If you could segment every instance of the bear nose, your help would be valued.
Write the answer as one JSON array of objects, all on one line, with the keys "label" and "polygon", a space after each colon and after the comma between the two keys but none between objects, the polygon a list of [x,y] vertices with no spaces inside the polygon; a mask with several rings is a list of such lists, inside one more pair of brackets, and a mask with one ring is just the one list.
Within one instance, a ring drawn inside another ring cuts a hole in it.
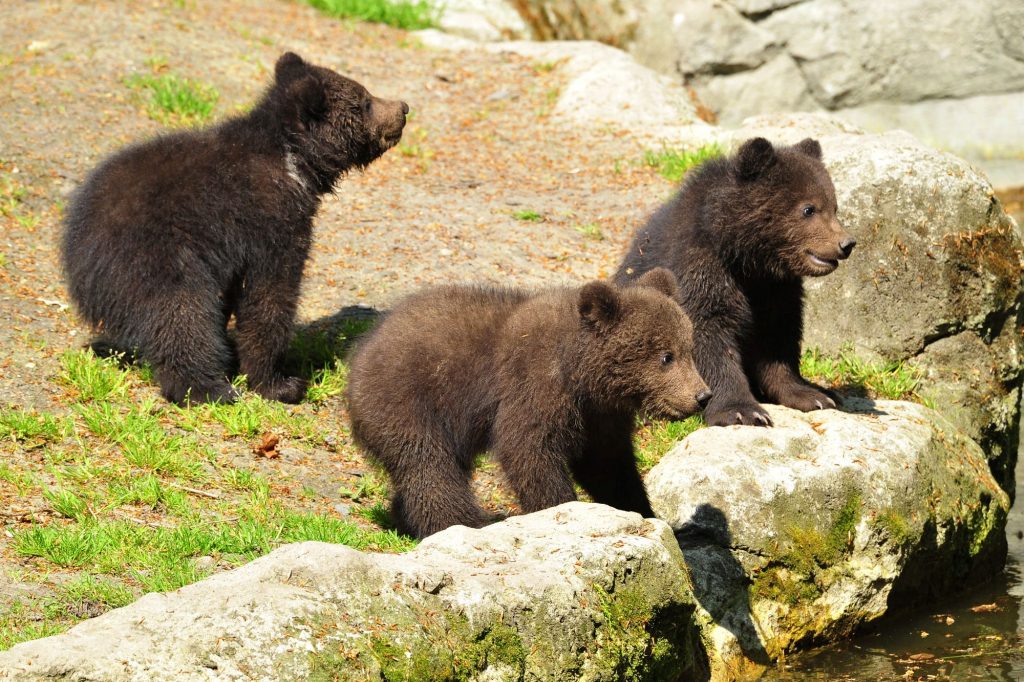
[{"label": "bear nose", "polygon": [[840,242],[839,247],[843,258],[847,258],[852,252],[857,243],[857,241],[852,237],[847,237]]},{"label": "bear nose", "polygon": [[705,389],[696,394],[695,398],[697,402],[702,408],[705,407],[712,397],[713,393],[709,390]]},{"label": "bear nose", "polygon": [[403,115],[407,115],[408,114],[410,109],[409,108],[408,104],[403,101],[400,102]]}]

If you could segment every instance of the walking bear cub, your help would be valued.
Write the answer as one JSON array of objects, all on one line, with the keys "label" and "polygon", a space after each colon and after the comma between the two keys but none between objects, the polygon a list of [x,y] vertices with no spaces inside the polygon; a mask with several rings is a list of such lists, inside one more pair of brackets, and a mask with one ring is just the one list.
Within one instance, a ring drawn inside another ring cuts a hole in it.
[{"label": "walking bear cub", "polygon": [[714,394],[703,414],[710,425],[749,424],[770,426],[772,421],[757,399],[806,411],[835,406],[834,396],[804,380],[799,373],[803,307],[803,277],[829,275],[857,244],[836,219],[837,205],[833,183],[822,162],[820,143],[808,138],[793,146],[777,148],[761,137],[746,141],[734,156],[710,161],[691,174],[678,193],[640,229],[614,279],[621,284],[632,281],[653,268],[667,267],[679,280],[678,300],[693,322],[696,365]]},{"label": "walking bear cub", "polygon": [[691,325],[675,301],[676,281],[668,270],[654,269],[626,288],[595,280],[581,288],[552,290],[533,295],[517,290],[463,286],[439,287],[409,297],[392,310],[357,350],[350,364],[348,397],[352,431],[357,443],[386,468],[392,483],[392,515],[402,531],[421,538],[456,524],[478,527],[486,521],[469,488],[475,454],[493,452],[526,513],[576,499],[573,478],[598,502],[653,516],[634,458],[631,438],[638,410],[674,419],[693,414],[710,396],[692,361]]},{"label": "walking bear cub", "polygon": [[[71,297],[81,315],[102,335],[92,343],[95,352],[128,351],[153,364],[163,394],[169,401],[236,399],[229,377],[234,361],[252,389],[266,398],[296,403],[305,396],[305,380],[282,374],[281,365],[290,338],[304,265],[310,247],[312,223],[321,199],[347,170],[366,166],[399,141],[405,123],[406,103],[375,98],[363,86],[328,69],[309,64],[293,53],[284,53],[276,63],[273,84],[252,111],[208,129],[172,133],[116,152],[91,173],[68,206],[62,249],[63,264]],[[233,313],[236,321],[236,350],[230,346],[225,327]]]}]

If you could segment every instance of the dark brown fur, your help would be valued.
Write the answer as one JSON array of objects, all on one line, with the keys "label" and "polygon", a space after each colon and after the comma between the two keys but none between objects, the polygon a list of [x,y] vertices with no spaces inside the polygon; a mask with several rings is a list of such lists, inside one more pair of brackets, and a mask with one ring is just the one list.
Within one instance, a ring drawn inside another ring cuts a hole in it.
[{"label": "dark brown fur", "polygon": [[404,103],[375,98],[356,82],[286,52],[277,62],[274,83],[251,112],[206,130],[177,132],[118,151],[91,173],[68,207],[62,253],[68,288],[80,314],[103,335],[92,344],[97,352],[130,351],[153,364],[164,396],[170,401],[235,399],[229,377],[234,357],[225,332],[231,314],[235,314],[238,371],[247,375],[249,386],[267,398],[297,403],[305,394],[305,380],[280,372],[292,328],[304,264],[310,247],[312,222],[321,200],[345,171],[367,165],[399,141],[408,108]]},{"label": "dark brown fur", "polygon": [[485,522],[469,486],[474,455],[488,450],[495,455],[526,513],[576,499],[572,477],[598,502],[653,516],[635,461],[631,439],[638,410],[678,419],[694,412],[709,395],[692,362],[691,325],[672,298],[676,285],[670,273],[661,269],[648,273],[637,285],[620,289],[599,281],[574,290],[562,289],[533,294],[509,289],[450,286],[427,290],[401,302],[358,349],[351,362],[348,395],[353,434],[359,444],[388,470],[393,488],[392,514],[401,529],[420,538],[456,524],[477,527]]},{"label": "dark brown fur", "polygon": [[618,283],[630,282],[656,266],[671,269],[679,280],[679,301],[693,322],[696,364],[715,395],[705,409],[705,418],[711,425],[746,424],[771,425],[771,420],[755,398],[806,411],[835,406],[834,397],[804,380],[798,372],[802,331],[803,277],[829,275],[857,244],[836,219],[837,206],[833,184],[822,162],[819,142],[807,139],[791,147],[774,148],[766,139],[756,138],[745,142],[735,156],[709,161],[689,176],[676,196],[654,214],[638,232],[615,278]]}]

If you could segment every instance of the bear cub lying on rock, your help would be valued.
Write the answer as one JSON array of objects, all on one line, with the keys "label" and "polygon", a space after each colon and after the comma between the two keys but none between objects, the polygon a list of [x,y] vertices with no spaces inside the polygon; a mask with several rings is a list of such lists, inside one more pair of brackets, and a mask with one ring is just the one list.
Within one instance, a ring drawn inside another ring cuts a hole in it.
[{"label": "bear cub lying on rock", "polygon": [[820,143],[808,138],[793,146],[776,148],[762,137],[746,141],[733,157],[711,160],[689,175],[677,195],[658,210],[638,232],[614,279],[624,285],[656,267],[668,267],[679,279],[678,300],[693,322],[696,365],[714,394],[703,415],[711,425],[749,424],[771,426],[771,419],[755,398],[805,411],[835,406],[835,396],[804,380],[799,373],[803,307],[802,277],[828,275],[851,253],[857,242],[839,224],[834,186],[822,160]]},{"label": "bear cub lying on rock", "polygon": [[532,294],[517,290],[464,286],[440,287],[410,296],[390,311],[356,351],[350,365],[348,397],[352,431],[357,443],[386,468],[393,486],[392,515],[402,531],[421,538],[456,524],[478,527],[486,522],[469,486],[475,455],[489,450],[497,458],[525,513],[576,500],[573,478],[599,503],[654,516],[634,459],[632,436],[638,410],[673,419],[692,415],[710,396],[692,361],[691,324],[675,301],[676,280],[666,269],[654,269],[626,288],[595,280],[579,289],[561,289]]},{"label": "bear cub lying on rock", "polygon": [[[61,254],[70,294],[80,314],[102,335],[92,343],[97,354],[124,351],[152,363],[164,397],[176,403],[190,400],[231,401],[237,397],[228,377],[235,362],[253,390],[269,399],[298,403],[305,395],[306,381],[282,373],[281,366],[291,333],[304,265],[310,246],[313,219],[322,197],[346,171],[368,165],[400,140],[408,107],[404,102],[377,99],[361,85],[326,68],[309,64],[290,52],[276,62],[274,83],[251,112],[209,129],[171,133],[117,152],[91,173],[68,206]],[[236,349],[230,346],[225,327],[233,313],[236,320]]]}]

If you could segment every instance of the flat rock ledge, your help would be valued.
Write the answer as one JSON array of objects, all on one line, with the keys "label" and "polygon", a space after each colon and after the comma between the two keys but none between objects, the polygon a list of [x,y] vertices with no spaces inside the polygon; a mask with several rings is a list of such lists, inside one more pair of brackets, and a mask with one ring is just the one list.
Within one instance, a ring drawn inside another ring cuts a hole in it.
[{"label": "flat rock ledge", "polygon": [[535,514],[513,518],[483,530],[454,527],[425,540],[416,550],[403,555],[366,554],[341,546],[312,542],[285,546],[245,566],[170,593],[146,595],[133,604],[80,624],[62,635],[21,644],[0,655],[0,678],[18,680],[284,680],[605,680],[694,678],[693,601],[686,584],[682,554],[667,524],[599,505],[570,503]]},{"label": "flat rock ledge", "polygon": [[776,428],[736,427],[701,429],[682,441],[650,472],[647,482],[654,508],[664,521],[578,501],[476,530],[455,527],[431,537],[405,555],[365,554],[346,547],[312,542],[286,546],[245,566],[167,594],[155,594],[81,624],[62,635],[20,644],[0,655],[0,679],[25,680],[525,680],[752,680],[785,652],[842,638],[889,610],[974,584],[1000,571],[1006,550],[1004,527],[1010,501],[993,479],[980,448],[935,411],[915,404],[850,399],[842,411],[800,412],[769,406]]},{"label": "flat rock ledge", "polygon": [[913,403],[848,399],[843,411],[801,412],[769,405],[775,428],[727,427],[700,429],[676,446],[649,474],[646,481],[653,508],[677,533],[692,579],[700,624],[715,681],[755,677],[761,668],[787,652],[847,637],[861,626],[892,610],[969,586],[999,572],[1006,557],[1005,523],[1010,501],[991,475],[982,449],[934,410]]}]

